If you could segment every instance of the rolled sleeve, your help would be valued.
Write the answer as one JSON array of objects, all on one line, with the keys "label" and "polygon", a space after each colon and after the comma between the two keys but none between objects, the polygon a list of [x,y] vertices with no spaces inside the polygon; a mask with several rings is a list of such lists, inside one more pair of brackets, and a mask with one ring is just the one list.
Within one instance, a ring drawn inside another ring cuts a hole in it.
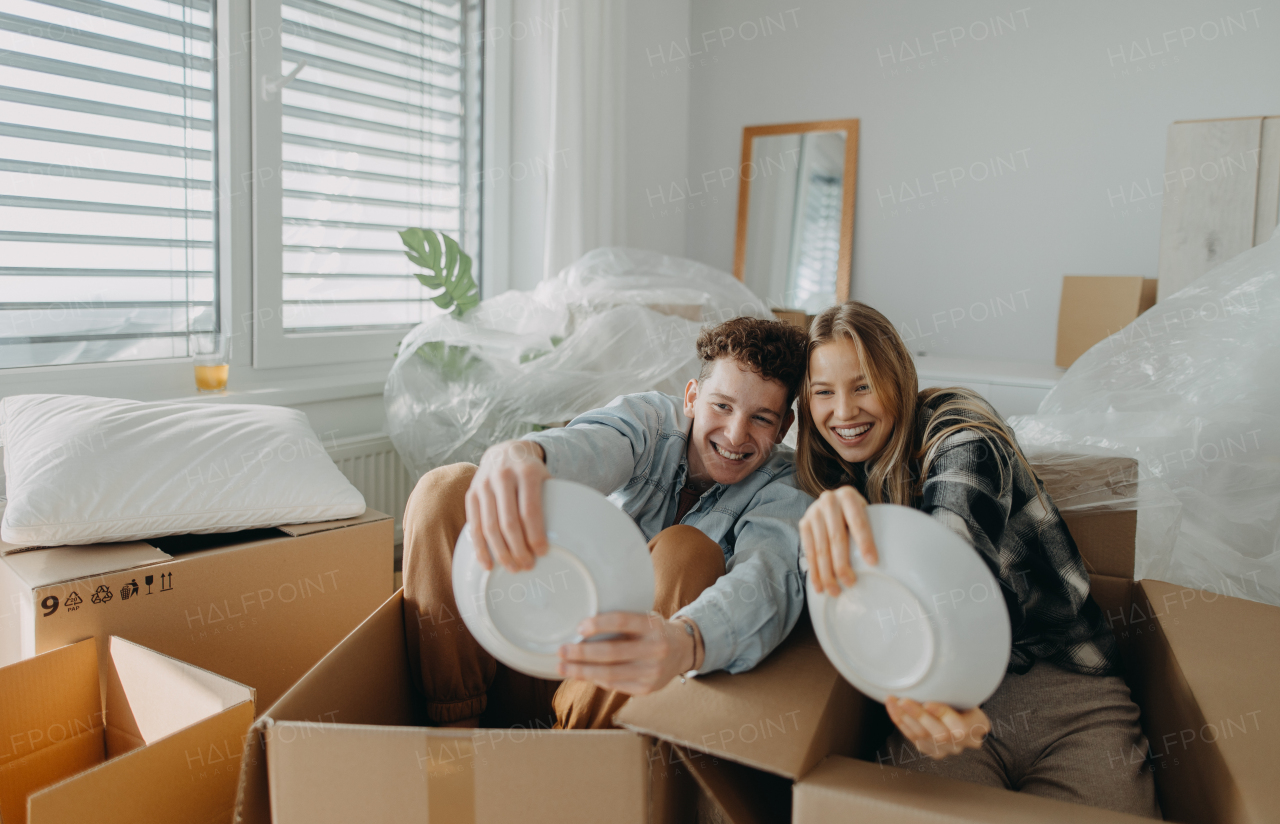
[{"label": "rolled sleeve", "polygon": [[812,499],[785,479],[772,482],[760,491],[754,504],[738,521],[733,552],[727,573],[676,615],[685,615],[697,623],[704,642],[704,659],[700,674],[722,669],[735,673],[752,669],[781,643],[796,624],[804,605],[804,592],[799,566],[799,536],[797,523]]}]

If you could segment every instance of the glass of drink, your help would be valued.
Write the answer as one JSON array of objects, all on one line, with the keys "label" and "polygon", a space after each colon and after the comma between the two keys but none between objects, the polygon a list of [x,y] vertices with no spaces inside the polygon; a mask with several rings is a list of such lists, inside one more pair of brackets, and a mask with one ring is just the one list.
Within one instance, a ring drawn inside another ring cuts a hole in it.
[{"label": "glass of drink", "polygon": [[194,360],[195,380],[198,391],[205,392],[217,392],[225,390],[229,372],[229,337],[219,332],[201,332],[190,334],[190,350]]}]

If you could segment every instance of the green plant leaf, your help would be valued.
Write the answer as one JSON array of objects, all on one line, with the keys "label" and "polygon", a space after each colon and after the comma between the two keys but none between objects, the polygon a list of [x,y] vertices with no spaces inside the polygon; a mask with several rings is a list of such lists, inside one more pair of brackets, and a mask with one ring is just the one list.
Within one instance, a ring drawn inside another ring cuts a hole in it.
[{"label": "green plant leaf", "polygon": [[452,237],[432,230],[409,228],[398,233],[407,249],[405,256],[417,266],[427,269],[430,273],[414,273],[417,280],[424,286],[431,289],[442,289],[441,293],[432,297],[432,301],[442,309],[450,310],[455,317],[459,317],[480,303],[478,288],[471,274],[472,260]]}]

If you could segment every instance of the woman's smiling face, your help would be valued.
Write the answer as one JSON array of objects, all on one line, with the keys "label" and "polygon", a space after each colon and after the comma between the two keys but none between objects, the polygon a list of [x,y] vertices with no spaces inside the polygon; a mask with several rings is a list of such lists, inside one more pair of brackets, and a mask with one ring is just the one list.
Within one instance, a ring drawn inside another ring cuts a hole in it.
[{"label": "woman's smiling face", "polygon": [[815,427],[841,458],[848,463],[860,463],[870,460],[880,453],[891,436],[895,420],[871,387],[853,340],[839,338],[815,348],[809,358],[808,405]]}]

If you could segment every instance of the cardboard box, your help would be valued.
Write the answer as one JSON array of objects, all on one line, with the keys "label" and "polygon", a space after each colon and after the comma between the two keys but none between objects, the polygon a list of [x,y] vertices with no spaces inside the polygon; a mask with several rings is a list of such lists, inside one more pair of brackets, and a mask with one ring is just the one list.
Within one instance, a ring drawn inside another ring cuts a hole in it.
[{"label": "cardboard box", "polygon": [[251,688],[119,638],[104,638],[102,659],[94,639],[82,641],[0,669],[0,820],[5,824],[63,824],[74,821],[115,822],[156,821],[201,824],[231,820],[241,740],[254,715],[254,696]]},{"label": "cardboard box", "polygon": [[393,519],[371,510],[358,518],[232,533],[175,536],[138,542],[35,549],[0,543],[0,666],[87,638],[115,635],[252,686],[264,707],[282,693],[391,594],[393,581]]},{"label": "cardboard box", "polygon": [[1122,329],[1155,304],[1157,280],[1133,276],[1082,276],[1064,275],[1059,315],[1055,364],[1065,369],[1094,345]]},{"label": "cardboard box", "polygon": [[[1271,713],[1280,671],[1280,608],[1210,592],[1149,580],[1136,582],[1114,580],[1098,601],[1108,598],[1113,604],[1104,608],[1121,645],[1128,682],[1141,709],[1159,801],[1166,821],[1252,824],[1274,821],[1280,798],[1274,777],[1280,754]],[[1145,819],[921,774],[903,768],[832,756],[795,786],[793,811],[795,824],[808,824],[858,816],[905,822],[1037,822],[1067,824],[1087,815],[1090,821],[1111,824]],[[1117,759],[1135,755],[1108,752],[1099,756]]]},{"label": "cardboard box", "polygon": [[777,319],[795,326],[803,331],[807,332],[815,316],[809,315],[803,311],[798,310],[780,309],[774,309],[773,313]]},{"label": "cardboard box", "polygon": [[831,756],[795,787],[793,817],[794,824],[841,821],[929,822],[934,824],[1020,824],[1047,822],[1078,823],[1086,818],[1092,824],[1138,824],[1152,819],[1079,806],[1074,804],[928,775],[897,767],[889,767],[841,756]]},{"label": "cardboard box", "polygon": [[693,782],[673,749],[630,731],[569,731],[549,729],[550,724],[470,730],[425,727],[413,694],[404,629],[403,592],[396,593],[261,715],[246,738],[237,803],[237,821],[253,824],[419,820],[465,824],[630,822],[636,824],[684,821],[693,807]]},{"label": "cardboard box", "polygon": [[[1270,706],[1280,679],[1280,608],[1156,581],[1133,582],[1136,514],[1114,507],[1132,495],[1137,463],[1126,458],[1059,460],[1037,469],[1056,503],[1072,508],[1063,515],[1091,572],[1093,592],[1119,642],[1129,684],[1142,711],[1143,728],[1150,742],[1158,797],[1165,816],[1176,821],[1242,824],[1272,820],[1280,802],[1280,785],[1273,779],[1280,752]],[[789,639],[753,671],[737,675],[722,673],[671,684],[655,694],[631,699],[615,719],[625,726],[743,766],[738,775],[712,764],[722,808],[743,811],[733,822],[782,819],[758,816],[747,799],[759,794],[760,770],[795,781],[791,810],[797,824],[841,820],[921,822],[1033,821],[1038,822],[1118,822],[1140,820],[1095,809],[947,780],[869,761],[889,731],[882,707],[857,693],[832,668],[803,622]]]}]

